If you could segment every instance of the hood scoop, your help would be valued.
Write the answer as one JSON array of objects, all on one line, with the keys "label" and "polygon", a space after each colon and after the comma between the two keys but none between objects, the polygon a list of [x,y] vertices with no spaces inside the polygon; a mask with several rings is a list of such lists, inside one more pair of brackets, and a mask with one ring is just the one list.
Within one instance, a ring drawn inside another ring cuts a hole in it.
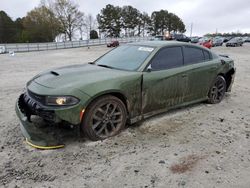
[{"label": "hood scoop", "polygon": [[60,76],[58,75],[60,74],[54,71],[50,71],[50,73],[56,76]]}]

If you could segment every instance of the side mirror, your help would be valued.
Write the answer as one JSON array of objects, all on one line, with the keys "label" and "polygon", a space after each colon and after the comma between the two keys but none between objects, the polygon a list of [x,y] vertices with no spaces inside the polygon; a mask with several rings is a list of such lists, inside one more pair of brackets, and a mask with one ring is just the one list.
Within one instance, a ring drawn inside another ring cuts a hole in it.
[{"label": "side mirror", "polygon": [[152,70],[152,68],[151,63],[147,68],[147,72],[151,72]]}]

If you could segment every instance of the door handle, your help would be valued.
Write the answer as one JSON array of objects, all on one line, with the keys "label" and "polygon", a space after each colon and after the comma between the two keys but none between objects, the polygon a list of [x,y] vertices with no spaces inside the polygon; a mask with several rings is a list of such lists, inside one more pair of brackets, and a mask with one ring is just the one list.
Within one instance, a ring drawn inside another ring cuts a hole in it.
[{"label": "door handle", "polygon": [[187,74],[182,74],[183,79],[184,78],[187,77]]}]

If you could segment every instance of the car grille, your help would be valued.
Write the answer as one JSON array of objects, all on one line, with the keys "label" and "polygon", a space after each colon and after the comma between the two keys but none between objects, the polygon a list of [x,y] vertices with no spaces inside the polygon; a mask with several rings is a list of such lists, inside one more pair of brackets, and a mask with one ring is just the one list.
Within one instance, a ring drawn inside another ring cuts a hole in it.
[{"label": "car grille", "polygon": [[45,97],[33,93],[29,91],[27,92],[22,94],[19,99],[18,102],[19,107],[23,113],[24,112],[27,116],[35,115],[39,116],[45,120],[52,122],[55,121],[55,114],[53,110],[48,110],[41,104],[45,102]]}]

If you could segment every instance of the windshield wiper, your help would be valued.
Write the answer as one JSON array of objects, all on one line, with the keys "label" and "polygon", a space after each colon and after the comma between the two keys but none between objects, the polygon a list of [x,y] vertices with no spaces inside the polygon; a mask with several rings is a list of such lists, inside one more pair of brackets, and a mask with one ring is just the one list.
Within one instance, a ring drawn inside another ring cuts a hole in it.
[{"label": "windshield wiper", "polygon": [[97,64],[97,66],[99,66],[112,69],[115,68],[107,65],[101,64]]}]

